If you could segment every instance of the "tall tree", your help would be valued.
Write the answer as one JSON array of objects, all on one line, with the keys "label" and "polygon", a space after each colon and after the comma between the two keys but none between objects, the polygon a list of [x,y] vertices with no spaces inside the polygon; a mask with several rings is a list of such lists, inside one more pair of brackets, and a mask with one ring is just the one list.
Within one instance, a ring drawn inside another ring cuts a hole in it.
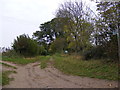
[{"label": "tall tree", "polygon": [[82,3],[84,2],[66,2],[63,4],[61,4],[61,6],[58,10],[56,14],[56,17],[60,18],[64,18],[66,21],[65,25],[64,26],[64,30],[66,34],[67,32],[67,39],[69,43],[69,46],[68,47],[70,48],[74,46],[75,46],[74,50],[77,52],[85,50],[83,49],[87,47],[90,45],[89,39],[92,31],[92,27],[93,28],[91,23],[89,21],[90,17],[89,17],[90,15],[88,14],[90,14],[87,7]]},{"label": "tall tree", "polygon": [[118,48],[117,39],[118,41],[117,36],[117,30],[120,28],[118,28],[120,20],[119,16],[120,6],[120,2],[101,2],[97,5],[98,9],[97,10],[99,11],[100,19],[101,17],[101,22],[97,23],[98,26],[96,27],[99,29],[98,34],[99,34],[97,38],[99,39],[98,42],[100,44],[105,47],[103,48],[106,50],[108,57],[112,57],[110,58],[114,57],[114,59],[118,59],[118,52],[117,50]]},{"label": "tall tree", "polygon": [[35,31],[37,32],[33,33],[33,38],[37,40],[39,44],[39,45],[44,46],[44,47],[47,51],[48,53],[49,51],[49,50],[51,43],[55,41],[56,38],[65,38],[64,25],[65,21],[64,23],[64,18],[55,18],[50,21],[44,23],[40,25],[40,31]]},{"label": "tall tree", "polygon": [[63,21],[62,18],[56,18],[52,19],[52,20],[40,25],[40,31],[35,31],[37,32],[33,33],[33,38],[38,40],[38,42],[50,43],[54,40],[56,39],[54,38],[63,37],[64,36],[63,25],[63,23],[60,23]]}]

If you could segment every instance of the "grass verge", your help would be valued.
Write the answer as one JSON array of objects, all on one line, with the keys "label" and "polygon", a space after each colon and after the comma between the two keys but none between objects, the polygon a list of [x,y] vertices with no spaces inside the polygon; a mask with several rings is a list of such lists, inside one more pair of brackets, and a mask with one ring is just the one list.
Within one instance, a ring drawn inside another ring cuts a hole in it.
[{"label": "grass verge", "polygon": [[54,56],[54,62],[55,62],[54,66],[58,69],[67,74],[75,75],[80,76],[82,76],[94,78],[104,79],[113,80],[118,80],[118,64],[112,63],[106,63],[102,60],[88,60],[90,61],[81,60],[79,57],[75,56]]},{"label": "grass verge", "polygon": [[55,54],[57,55],[49,56],[44,56],[40,57],[41,63],[41,68],[43,68],[47,67],[47,63],[51,61],[50,60],[52,57],[54,64],[53,62],[54,67],[58,69],[66,74],[76,75],[79,76],[88,77],[101,79],[114,80],[118,80],[118,64],[109,62],[110,63],[106,63],[105,60],[88,60],[90,61],[81,60],[81,57],[80,56],[70,55],[72,56],[68,55],[61,55]]},{"label": "grass verge", "polygon": [[9,78],[9,75],[12,73],[17,73],[14,71],[4,71],[2,74],[2,84],[3,86],[9,84],[10,81],[13,80],[15,79],[13,78]]},{"label": "grass verge", "polygon": [[30,58],[22,58],[24,57],[15,58],[11,57],[13,58],[10,57],[4,56],[2,58],[3,61],[7,61],[12,62],[17,64],[21,64],[24,65],[30,63],[36,62],[39,58],[38,57]]}]

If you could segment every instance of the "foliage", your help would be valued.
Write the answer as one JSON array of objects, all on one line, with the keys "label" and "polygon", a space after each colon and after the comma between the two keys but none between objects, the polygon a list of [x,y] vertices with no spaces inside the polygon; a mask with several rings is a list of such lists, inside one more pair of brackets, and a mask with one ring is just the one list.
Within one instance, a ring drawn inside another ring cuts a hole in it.
[{"label": "foliage", "polygon": [[45,53],[43,54],[42,54],[43,56],[46,52],[46,54],[49,54],[49,51],[51,43],[54,42],[55,39],[57,38],[61,38],[62,37],[63,38],[64,37],[63,24],[64,23],[60,23],[64,20],[61,18],[55,18],[50,21],[44,23],[40,25],[40,31],[35,31],[37,32],[33,33],[33,38],[38,41],[39,45],[43,45],[41,46],[45,48],[43,49],[45,49],[43,53]]},{"label": "foliage", "polygon": [[117,35],[113,35],[115,36],[112,36],[110,41],[107,42],[106,47],[106,52],[107,58],[108,58],[114,61],[118,61],[118,57],[119,59],[118,54],[118,46]]},{"label": "foliage", "polygon": [[[59,9],[58,9],[56,13],[56,17],[50,21],[44,23],[40,25],[40,31],[35,31],[37,32],[33,33],[33,38],[37,40],[38,42],[44,46],[46,51],[49,52],[50,49],[51,53],[60,52],[64,49],[66,49],[71,52],[78,52],[82,51],[87,48],[91,45],[90,41],[89,41],[93,26],[91,22],[90,21],[91,17],[90,16],[90,12],[92,12],[88,10],[82,2],[65,2],[63,5],[62,3]],[[60,41],[58,40],[62,38],[64,38],[65,39]],[[65,44],[62,42],[66,41],[65,42]],[[56,48],[59,47],[61,48]],[[65,47],[63,46],[65,45]],[[46,47],[47,45],[47,49]],[[86,9],[83,9],[84,8]],[[57,44],[58,43],[60,44]]]},{"label": "foliage", "polygon": [[99,11],[99,17],[101,18],[99,22],[98,20],[96,24],[97,26],[97,32],[98,34],[96,38],[97,38],[97,41],[100,46],[101,44],[105,51],[103,52],[106,53],[107,57],[113,60],[114,58],[114,60],[118,60],[118,46],[117,41],[118,43],[117,38],[117,34],[115,34],[117,31],[120,18],[118,17],[119,13],[119,7],[120,3],[119,5],[120,2],[100,2],[99,4],[98,2],[97,8],[98,6],[97,10]]},{"label": "foliage", "polygon": [[16,38],[18,39],[14,40],[13,47],[14,50],[18,53],[24,56],[34,56],[39,54],[39,48],[37,42],[31,39],[30,38],[30,37],[24,34],[22,35],[21,35],[18,37]]},{"label": "foliage", "polygon": [[66,42],[64,38],[58,38],[54,41],[53,42],[50,47],[50,52],[53,53],[57,53],[55,52],[59,53],[63,52],[65,50],[67,42],[66,44]]},{"label": "foliage", "polygon": [[[117,35],[115,34],[117,29],[118,29],[119,19],[118,14],[119,16],[119,2],[111,3],[113,2],[101,2],[97,4],[97,9],[98,13],[96,16],[95,14],[92,10],[81,1],[80,2],[74,1],[70,1],[62,4],[60,6],[56,12],[56,17],[51,20],[42,24],[40,24],[40,30],[33,33],[33,39],[31,39],[27,36],[26,35],[22,35],[16,38],[18,39],[14,41],[13,47],[15,51],[25,56],[34,56],[39,54],[41,55],[45,55],[57,53],[60,53],[66,50],[70,53],[79,53],[83,55],[85,59],[90,59],[95,58],[93,59],[103,58],[107,58],[116,61],[118,60],[118,54]],[[92,16],[94,13],[94,17]]]},{"label": "foliage", "polygon": [[53,42],[55,38],[58,38],[63,36],[63,32],[64,33],[62,28],[64,27],[60,24],[63,24],[61,23],[62,19],[60,18],[55,18],[50,21],[44,23],[40,25],[40,31],[37,31],[33,33],[33,38],[37,40],[40,44],[46,43],[47,44],[52,42],[52,40]]},{"label": "foliage", "polygon": [[90,49],[83,52],[83,55],[85,60],[94,59],[98,59],[105,58],[105,56],[104,49],[100,46],[97,46],[93,47]]},{"label": "foliage", "polygon": [[65,23],[64,24],[64,30],[66,37],[67,42],[69,42],[68,47],[71,50],[77,52],[83,51],[86,47],[88,47],[90,43],[89,39],[92,31],[93,25],[92,27],[92,23],[89,22],[90,18],[90,10],[89,12],[87,7],[84,7],[86,6],[82,3],[84,2],[73,2],[69,1],[71,2],[65,2],[63,5],[62,3],[56,14],[56,17],[60,18],[64,18],[64,22],[67,22]]},{"label": "foliage", "polygon": [[44,46],[42,45],[40,46],[39,47],[39,54],[42,55],[48,55],[48,53]]}]

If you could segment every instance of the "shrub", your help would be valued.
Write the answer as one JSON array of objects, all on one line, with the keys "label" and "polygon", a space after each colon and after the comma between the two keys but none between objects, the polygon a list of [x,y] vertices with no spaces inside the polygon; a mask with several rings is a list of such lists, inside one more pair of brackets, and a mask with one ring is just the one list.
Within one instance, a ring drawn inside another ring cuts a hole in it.
[{"label": "shrub", "polygon": [[24,56],[34,56],[39,54],[39,47],[37,43],[38,42],[32,39],[27,35],[23,34],[24,35],[21,35],[18,37],[17,38],[15,41],[14,39],[13,48],[17,53],[19,53]]},{"label": "shrub", "polygon": [[39,46],[39,54],[42,55],[48,55],[48,53],[46,49],[45,50],[44,46],[40,45],[42,46]]},{"label": "shrub", "polygon": [[105,53],[103,52],[105,52],[102,47],[98,46],[94,47],[92,47],[92,48],[88,50],[83,53],[84,59],[86,60],[94,58],[95,59],[99,59],[105,57]]}]

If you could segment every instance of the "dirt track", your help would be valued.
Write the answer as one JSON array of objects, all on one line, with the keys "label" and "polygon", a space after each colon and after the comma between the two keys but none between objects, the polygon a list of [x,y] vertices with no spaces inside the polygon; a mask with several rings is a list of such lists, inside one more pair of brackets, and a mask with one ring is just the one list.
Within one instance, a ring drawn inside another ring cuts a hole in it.
[{"label": "dirt track", "polygon": [[[28,64],[24,66],[16,65],[12,64],[13,65],[17,67],[17,69],[13,69],[18,73],[14,74],[12,74],[9,76],[15,79],[9,83],[11,84],[4,86],[2,87],[4,88],[111,88],[118,87],[118,82],[116,81],[112,81],[96,79],[92,78],[82,77],[67,75],[64,74],[59,71],[53,67],[52,66],[48,66],[48,67],[44,69],[40,69],[40,64],[40,63],[38,62],[34,63]],[[7,68],[5,67],[3,67],[3,70],[7,70]],[[11,64],[12,63],[7,62],[7,64]]]}]

